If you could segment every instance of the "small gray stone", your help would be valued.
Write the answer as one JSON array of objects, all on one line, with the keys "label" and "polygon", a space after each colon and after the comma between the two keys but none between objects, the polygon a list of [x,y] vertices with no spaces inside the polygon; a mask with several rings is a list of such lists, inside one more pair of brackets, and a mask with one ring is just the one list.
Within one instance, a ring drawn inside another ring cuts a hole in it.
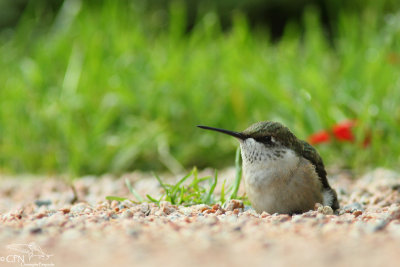
[{"label": "small gray stone", "polygon": [[354,203],[349,204],[343,207],[342,210],[350,212],[353,212],[358,210],[363,211],[365,210],[363,206],[359,203],[358,202],[354,202]]},{"label": "small gray stone", "polygon": [[44,206],[48,206],[52,204],[52,201],[50,200],[35,200],[34,204],[35,203],[38,207]]}]

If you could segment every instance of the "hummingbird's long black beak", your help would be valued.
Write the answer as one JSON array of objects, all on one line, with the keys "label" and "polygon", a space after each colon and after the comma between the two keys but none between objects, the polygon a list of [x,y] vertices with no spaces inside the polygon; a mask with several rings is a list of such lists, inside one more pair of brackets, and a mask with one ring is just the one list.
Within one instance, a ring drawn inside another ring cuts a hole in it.
[{"label": "hummingbird's long black beak", "polygon": [[242,140],[246,139],[246,136],[241,133],[228,130],[217,128],[206,126],[198,125],[197,127],[204,129],[209,130],[220,132],[234,137]]}]

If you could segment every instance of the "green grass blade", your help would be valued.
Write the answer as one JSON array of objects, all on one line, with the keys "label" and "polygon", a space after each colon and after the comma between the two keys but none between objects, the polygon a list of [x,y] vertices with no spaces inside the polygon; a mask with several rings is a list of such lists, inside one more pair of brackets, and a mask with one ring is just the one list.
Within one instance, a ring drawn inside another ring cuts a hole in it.
[{"label": "green grass blade", "polygon": [[143,202],[144,201],[143,199],[136,191],[133,187],[128,179],[125,179],[125,183],[128,188],[128,189],[131,193],[139,202]]},{"label": "green grass blade", "polygon": [[167,184],[163,183],[160,177],[154,172],[152,172],[153,176],[157,179],[160,185],[164,190],[167,197],[165,200],[171,202],[171,204],[176,204],[175,198],[171,193],[171,189],[169,189]]},{"label": "green grass blade", "polygon": [[178,181],[172,189],[172,193],[171,196],[172,194],[175,198],[175,196],[179,189],[182,183],[185,181],[193,174],[194,170],[194,168],[192,171],[188,173],[188,174]]},{"label": "green grass blade", "polygon": [[165,191],[168,196],[169,190],[166,185],[167,184],[164,184],[159,176],[154,172],[152,172],[153,176],[157,179],[160,185]]},{"label": "green grass blade", "polygon": [[197,180],[199,184],[200,183],[208,180],[213,177],[211,176],[206,176],[201,178],[200,178]]},{"label": "green grass blade", "polygon": [[110,200],[111,201],[115,200],[120,202],[124,202],[122,201],[129,199],[127,198],[115,196],[106,196],[106,198],[105,196],[106,200]]},{"label": "green grass blade", "polygon": [[159,204],[160,200],[155,199],[148,194],[146,194],[146,196],[151,202]]},{"label": "green grass blade", "polygon": [[241,158],[240,151],[240,147],[238,147],[236,151],[235,162],[235,166],[236,170],[235,173],[236,173],[234,185],[233,190],[229,198],[229,199],[233,199],[237,198],[237,193],[239,189],[242,177],[242,169],[240,159]]},{"label": "green grass blade", "polygon": [[221,190],[220,199],[220,203],[222,206],[225,202],[226,201],[225,196],[225,187],[226,179],[224,179]]},{"label": "green grass blade", "polygon": [[217,184],[218,177],[218,173],[216,169],[215,172],[213,183],[211,185],[209,190],[207,194],[204,202],[207,204],[211,204],[211,197],[214,191]]}]

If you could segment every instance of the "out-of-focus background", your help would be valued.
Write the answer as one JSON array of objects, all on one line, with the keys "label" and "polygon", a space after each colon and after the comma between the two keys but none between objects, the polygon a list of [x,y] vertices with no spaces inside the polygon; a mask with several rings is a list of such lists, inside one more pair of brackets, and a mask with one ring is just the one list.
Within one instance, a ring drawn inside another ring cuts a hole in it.
[{"label": "out-of-focus background", "polygon": [[249,1],[227,0],[199,1],[133,0],[129,1],[33,0],[0,0],[0,173],[67,173],[75,175],[128,172],[135,169],[179,172],[192,166],[217,168],[232,165],[237,144],[233,138],[197,129],[195,125],[201,124],[241,131],[256,121],[275,120],[284,123],[303,139],[322,130],[331,134],[331,128],[347,120],[355,120],[353,143],[333,139],[317,146],[327,166],[358,169],[380,166],[399,168],[400,157],[400,0],[311,1],[303,0],[255,0]]}]

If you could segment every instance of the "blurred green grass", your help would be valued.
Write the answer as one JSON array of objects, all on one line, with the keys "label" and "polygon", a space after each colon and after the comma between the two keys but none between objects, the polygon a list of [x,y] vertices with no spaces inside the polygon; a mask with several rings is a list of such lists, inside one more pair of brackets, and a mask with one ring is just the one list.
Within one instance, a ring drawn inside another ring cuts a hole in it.
[{"label": "blurred green grass", "polygon": [[250,29],[245,17],[238,13],[234,16],[232,29],[226,32],[222,31],[215,13],[211,12],[200,18],[190,33],[185,32],[185,9],[177,3],[172,4],[170,20],[167,29],[160,27],[162,13],[143,13],[140,6],[128,5],[122,1],[109,1],[97,8],[78,1],[70,1],[69,5],[63,7],[54,21],[48,19],[39,9],[32,7],[24,16],[15,31],[6,30],[0,33],[0,171],[7,172],[60,173],[81,174],[119,173],[135,169],[152,170],[168,169],[176,173],[183,168],[232,165],[236,143],[232,138],[199,130],[195,125],[202,124],[236,130],[243,130],[252,123],[263,120],[276,120],[284,123],[303,139],[312,133],[348,118],[357,118],[358,124],[356,135],[361,144],[364,135],[371,131],[372,143],[367,149],[358,144],[334,143],[317,147],[327,164],[356,168],[383,166],[398,168],[400,161],[400,13],[385,15],[378,9],[366,8],[359,14],[339,14],[332,43],[328,42],[314,9],[308,9],[304,16],[304,32],[295,24],[289,24],[279,42],[272,42],[266,31]]}]

